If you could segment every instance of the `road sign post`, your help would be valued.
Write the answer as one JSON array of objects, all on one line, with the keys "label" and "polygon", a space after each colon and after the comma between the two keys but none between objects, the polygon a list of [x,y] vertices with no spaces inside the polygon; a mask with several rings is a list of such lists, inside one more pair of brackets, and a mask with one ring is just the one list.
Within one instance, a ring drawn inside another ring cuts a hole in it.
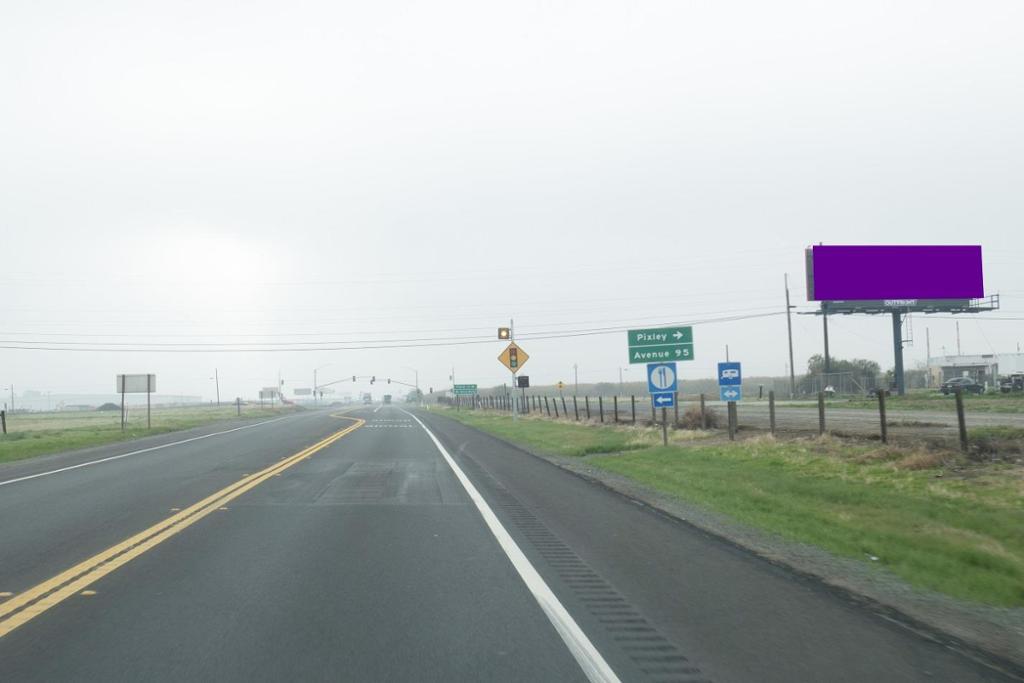
[{"label": "road sign post", "polygon": [[661,411],[663,439],[663,445],[668,446],[667,431],[667,409],[676,407],[677,383],[678,379],[675,361],[665,363],[652,363],[647,365],[648,388],[651,397],[652,415],[652,420],[655,419],[656,409],[660,407]]},{"label": "road sign post", "polygon": [[663,441],[663,445],[666,446],[668,445],[667,430],[667,409],[662,407],[662,423]]},{"label": "road sign post", "polygon": [[124,430],[126,425],[125,393],[147,393],[147,428],[151,428],[151,394],[156,390],[155,374],[120,374],[116,376],[117,390],[121,395],[121,429]]},{"label": "road sign post", "polygon": [[719,362],[717,375],[720,392],[720,400],[727,402],[727,415],[729,438],[733,441],[737,428],[737,418],[736,403],[742,399],[742,381],[741,364],[737,362]]}]

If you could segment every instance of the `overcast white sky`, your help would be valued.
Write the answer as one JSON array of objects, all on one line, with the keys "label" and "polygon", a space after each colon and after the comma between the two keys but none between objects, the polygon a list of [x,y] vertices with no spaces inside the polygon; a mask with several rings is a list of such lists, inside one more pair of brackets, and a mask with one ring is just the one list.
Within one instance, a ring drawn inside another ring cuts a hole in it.
[{"label": "overcast white sky", "polygon": [[[0,342],[124,344],[352,342],[485,336],[513,316],[517,333],[531,334],[783,311],[783,273],[790,273],[794,302],[805,311],[802,253],[807,244],[982,243],[988,294],[1002,294],[1001,313],[964,319],[960,326],[963,352],[1013,352],[1024,337],[1024,319],[1024,136],[1024,54],[1021,50],[1024,2],[429,2],[7,2],[0,10]],[[354,374],[389,375],[440,389],[454,366],[458,380],[488,385],[506,381],[497,342],[384,350],[167,353],[0,350],[0,384],[47,391],[112,391],[116,372],[156,372],[161,392],[213,395],[213,368],[220,371],[222,396],[250,396],[282,374],[288,388],[310,385],[314,366],[323,380]],[[748,375],[786,373],[785,317],[695,325],[696,361],[683,368],[683,377],[711,376],[727,342]],[[625,332],[576,338],[524,341],[534,384],[570,379],[576,362],[581,381],[616,380],[626,358]],[[832,353],[892,363],[888,319],[834,318]],[[955,351],[954,321],[915,316],[908,364],[925,360],[925,327],[930,329],[933,355]],[[797,368],[822,347],[819,320],[795,317]]]}]

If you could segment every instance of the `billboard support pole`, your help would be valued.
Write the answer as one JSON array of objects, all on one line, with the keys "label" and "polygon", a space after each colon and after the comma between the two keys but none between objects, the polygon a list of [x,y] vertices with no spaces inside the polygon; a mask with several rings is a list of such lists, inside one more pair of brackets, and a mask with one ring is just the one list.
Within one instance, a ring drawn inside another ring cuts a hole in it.
[{"label": "billboard support pole", "polygon": [[823,307],[823,316],[824,350],[824,372],[826,376],[826,383],[830,382],[827,376],[831,374],[831,361],[829,345],[828,318],[828,313],[827,308]]},{"label": "billboard support pole", "polygon": [[905,385],[903,355],[902,324],[902,319],[900,311],[892,311],[894,355],[894,371],[897,394],[901,396],[905,395]]}]

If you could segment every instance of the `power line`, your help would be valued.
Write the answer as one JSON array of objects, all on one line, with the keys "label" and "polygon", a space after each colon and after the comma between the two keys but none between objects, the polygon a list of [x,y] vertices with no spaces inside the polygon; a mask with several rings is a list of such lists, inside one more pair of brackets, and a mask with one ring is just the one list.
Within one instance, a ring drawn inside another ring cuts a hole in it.
[{"label": "power line", "polygon": [[[156,338],[160,339],[181,338],[208,338],[213,337],[236,338],[277,338],[327,336],[345,334],[338,332],[237,333],[151,333],[81,333],[69,332],[5,331],[0,334],[12,336],[126,338]],[[358,336],[372,334],[387,335],[427,332],[455,332],[486,331],[487,335],[470,335],[490,338],[494,327],[488,326],[453,328],[428,328],[395,330],[351,331],[347,333]],[[642,316],[638,318],[620,318],[608,320],[591,320],[555,323],[538,323],[530,326],[537,328],[553,328],[577,325],[596,325],[606,323],[618,323],[617,328],[626,325],[656,325],[661,323],[649,321],[655,316]],[[152,346],[253,345],[257,343],[233,342],[166,342],[138,342],[138,345]],[[361,339],[348,341],[324,340],[305,342],[272,342],[281,345],[298,345],[360,343],[383,343],[391,340],[383,339]],[[749,313],[775,310],[778,306],[766,306],[722,310],[717,312],[724,313]],[[106,344],[112,346],[136,345],[136,342],[62,342],[67,345]],[[8,339],[0,343],[47,344],[51,342],[40,340]],[[438,341],[449,337],[436,338],[406,339],[402,341]],[[662,320],[666,316],[658,316],[656,320]],[[679,319],[684,316],[671,316]]]},{"label": "power line", "polygon": [[[9,343],[0,341],[0,348],[15,350],[101,352],[166,353],[199,353],[222,352],[238,353],[255,352],[267,353],[282,352],[376,350],[399,348],[419,348],[484,344],[494,343],[494,338],[480,339],[475,337],[460,339],[454,338],[438,341],[420,342],[405,340],[383,343],[350,342],[357,345],[306,347],[299,348],[274,346],[255,348],[250,347],[184,348],[164,348],[140,347],[130,348],[109,346],[59,346],[45,342],[25,342]],[[519,335],[519,339],[545,340],[605,335],[628,331],[628,327],[607,327],[557,333],[528,333]],[[722,323],[784,315],[780,310],[776,312],[721,317],[683,322],[665,322],[656,324],[670,326]]]}]

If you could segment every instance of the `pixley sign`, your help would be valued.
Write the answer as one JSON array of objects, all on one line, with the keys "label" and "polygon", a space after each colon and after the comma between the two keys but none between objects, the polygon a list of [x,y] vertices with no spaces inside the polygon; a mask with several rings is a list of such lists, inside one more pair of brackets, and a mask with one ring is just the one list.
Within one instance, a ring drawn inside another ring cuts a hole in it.
[{"label": "pixley sign", "polygon": [[639,363],[694,360],[694,352],[692,327],[686,326],[675,327],[628,330],[629,363]]}]

